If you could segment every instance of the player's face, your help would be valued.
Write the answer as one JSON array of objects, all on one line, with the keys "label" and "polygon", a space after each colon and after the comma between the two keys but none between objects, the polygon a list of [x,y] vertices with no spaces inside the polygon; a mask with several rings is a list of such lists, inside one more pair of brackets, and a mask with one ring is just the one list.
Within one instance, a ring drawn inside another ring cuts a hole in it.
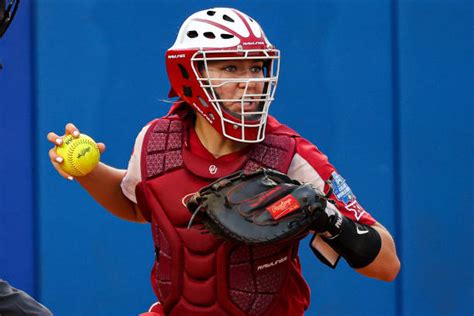
[{"label": "player's face", "polygon": [[[217,87],[215,86],[221,84],[227,79],[231,79],[240,78],[244,79],[255,78],[264,78],[264,63],[260,60],[225,60],[223,61],[209,61],[207,66],[208,72],[208,77],[211,78],[211,82],[215,87],[214,89],[220,100],[232,99],[237,100],[241,100],[244,95],[259,94],[263,94],[264,83],[252,81],[248,82],[248,88],[246,81],[238,82],[229,82]],[[242,102],[234,101],[221,101],[220,103],[228,110],[235,113],[240,113],[242,109]],[[243,103],[244,111],[247,112],[258,111],[260,102],[256,101],[247,101]],[[245,100],[258,99],[258,97],[245,96]]]}]

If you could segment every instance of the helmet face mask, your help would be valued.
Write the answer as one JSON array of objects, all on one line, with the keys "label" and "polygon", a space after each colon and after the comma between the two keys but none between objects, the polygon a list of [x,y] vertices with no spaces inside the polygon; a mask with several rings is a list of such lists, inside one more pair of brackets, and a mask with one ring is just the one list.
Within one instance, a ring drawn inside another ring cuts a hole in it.
[{"label": "helmet face mask", "polygon": [[[206,94],[208,103],[215,109],[221,121],[222,134],[226,137],[238,141],[249,141],[245,136],[246,129],[257,129],[257,134],[261,135],[254,140],[259,141],[263,140],[265,127],[270,104],[273,100],[278,78],[278,53],[271,56],[265,51],[254,50],[242,52],[238,51],[229,51],[224,54],[220,51],[197,51],[191,60],[194,73],[201,87]],[[211,77],[212,72],[209,69],[209,64],[215,61],[226,61],[231,62],[248,61],[259,61],[263,63],[262,72],[262,76],[248,77],[231,77],[219,78]],[[236,94],[238,95],[231,98],[223,98],[217,91],[228,86],[238,86],[242,88],[234,88],[242,91]],[[241,130],[241,136],[232,133],[228,133],[226,129],[227,125],[232,126],[232,130]],[[224,104],[239,104],[238,111],[233,111]],[[254,86],[262,87],[255,91]],[[202,66],[198,67],[201,62]]]},{"label": "helmet face mask", "polygon": [[[173,92],[191,106],[201,115],[223,136],[236,141],[250,143],[259,142],[264,139],[269,106],[273,100],[279,73],[279,52],[268,41],[259,25],[254,20],[237,10],[224,8],[216,8],[198,12],[189,17],[182,26],[175,44],[167,51],[167,69]],[[214,76],[211,65],[219,62],[241,64],[259,63],[263,65],[260,73],[248,75],[222,76]],[[222,93],[230,90],[236,93]]]}]

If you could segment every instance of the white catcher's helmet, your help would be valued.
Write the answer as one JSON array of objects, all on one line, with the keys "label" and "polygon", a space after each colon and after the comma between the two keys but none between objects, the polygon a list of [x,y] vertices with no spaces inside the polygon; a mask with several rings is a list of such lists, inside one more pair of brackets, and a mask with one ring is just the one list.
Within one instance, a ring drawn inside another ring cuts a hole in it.
[{"label": "white catcher's helmet", "polygon": [[[264,138],[268,112],[270,104],[273,99],[278,78],[280,53],[268,40],[259,24],[253,19],[240,11],[229,8],[213,8],[195,13],[186,20],[181,27],[175,43],[166,53],[166,64],[171,87],[170,96],[178,96],[190,105],[212,125],[219,133],[232,140],[249,143],[261,142]],[[211,78],[204,76],[200,70],[207,69],[207,62],[217,60],[251,60],[262,60],[264,64],[264,78]],[[242,97],[238,99],[221,99],[214,88],[230,83],[243,83],[245,87]],[[231,112],[222,107],[221,102],[240,102],[242,106],[240,113]],[[256,82],[264,83],[263,93],[253,94],[247,93],[249,85]],[[244,102],[259,102],[259,108],[250,112],[245,111]]]}]

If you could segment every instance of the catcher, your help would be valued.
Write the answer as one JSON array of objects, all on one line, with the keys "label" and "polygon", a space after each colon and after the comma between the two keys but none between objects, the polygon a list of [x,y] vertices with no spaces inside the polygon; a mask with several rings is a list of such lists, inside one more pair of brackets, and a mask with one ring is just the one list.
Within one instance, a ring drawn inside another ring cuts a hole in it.
[{"label": "catcher", "polygon": [[[311,246],[318,258],[334,268],[342,256],[356,271],[369,277],[390,281],[398,274],[400,265],[392,238],[387,230],[362,208],[346,182],[317,147],[268,114],[278,80],[280,53],[268,40],[257,22],[238,10],[227,8],[213,8],[195,13],[184,22],[174,44],[166,53],[166,64],[171,87],[169,96],[178,98],[166,116],[154,120],[144,127],[137,137],[132,156],[127,170],[118,170],[102,163],[90,174],[77,180],[98,202],[115,215],[130,221],[151,223],[156,255],[151,281],[160,303],[151,308],[149,315],[303,315],[310,302],[310,291],[302,275],[298,252],[299,240],[309,233],[313,234]],[[62,171],[55,152],[50,150],[51,162],[64,177],[71,177]],[[61,143],[62,137],[50,132],[47,138],[54,144]],[[65,133],[79,135],[79,130],[72,124],[67,124]],[[106,148],[99,144],[101,151]]]}]

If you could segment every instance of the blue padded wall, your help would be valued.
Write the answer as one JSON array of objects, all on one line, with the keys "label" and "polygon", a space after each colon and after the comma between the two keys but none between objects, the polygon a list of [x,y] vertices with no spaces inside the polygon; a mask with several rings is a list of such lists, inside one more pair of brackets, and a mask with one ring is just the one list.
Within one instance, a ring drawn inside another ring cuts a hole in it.
[{"label": "blue padded wall", "polygon": [[474,154],[474,93],[474,3],[470,1],[431,1],[429,5],[424,1],[400,1],[399,9],[400,137],[400,172],[402,193],[400,203],[403,212],[400,221],[404,266],[402,278],[403,308],[404,315],[470,315],[474,309],[474,240],[472,232],[474,227],[474,210],[471,204]]},{"label": "blue padded wall", "polygon": [[32,77],[33,67],[31,58],[33,45],[31,34],[31,3],[25,1],[18,12],[15,19],[8,30],[0,41],[0,61],[3,65],[3,70],[0,70],[0,132],[2,143],[0,147],[0,278],[6,280],[15,286],[33,295],[35,294],[35,278],[36,262],[35,253],[39,244],[35,237],[36,221],[36,211],[34,187],[35,183],[36,166],[33,154],[36,143],[34,132],[35,123],[33,101]]}]

